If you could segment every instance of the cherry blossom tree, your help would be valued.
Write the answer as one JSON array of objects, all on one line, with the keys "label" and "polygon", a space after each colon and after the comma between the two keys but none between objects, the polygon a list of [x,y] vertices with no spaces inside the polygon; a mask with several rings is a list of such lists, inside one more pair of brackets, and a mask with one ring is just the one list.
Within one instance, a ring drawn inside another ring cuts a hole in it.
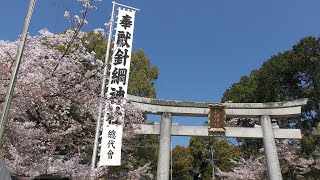
[{"label": "cherry blossom tree", "polygon": [[264,160],[263,157],[252,157],[248,159],[240,158],[236,161],[234,161],[237,166],[232,171],[228,172],[225,172],[221,171],[218,167],[217,170],[216,175],[222,178],[223,179],[230,180],[243,179],[249,180],[262,179],[267,179],[266,169],[266,165]]},{"label": "cherry blossom tree", "polygon": [[[310,165],[315,161],[311,157],[307,158],[301,157],[297,154],[300,148],[300,142],[296,140],[295,141],[291,140],[277,140],[277,149],[280,162],[281,166],[281,172],[287,177],[292,178],[296,178],[299,173],[306,169]],[[232,171],[228,172],[224,172],[218,169],[217,175],[225,179],[246,179],[250,180],[259,179],[267,179],[267,167],[264,155],[256,155],[258,156],[253,156],[248,159],[240,158],[234,162],[238,165]],[[259,150],[262,154],[263,149]]]},{"label": "cherry blossom tree", "polygon": [[[92,4],[97,0],[77,0],[81,5],[80,15],[75,15],[73,19],[68,11],[64,15],[72,24],[72,28],[60,34],[55,34],[46,29],[40,30],[37,36],[28,36],[16,84],[8,122],[4,138],[4,144],[0,154],[5,160],[12,175],[20,179],[30,179],[45,174],[53,174],[74,179],[83,179],[88,176],[90,165],[98,103],[105,100],[98,97],[101,82],[103,65],[102,60],[97,58],[94,51],[87,51],[86,46],[89,42],[84,41],[87,33],[81,31],[81,27],[87,23],[86,16],[88,10],[97,8]],[[0,40],[0,111],[2,112],[3,103],[11,72],[18,43]],[[133,138],[131,124],[144,122],[143,114],[128,103],[126,107],[124,138],[128,139]],[[150,176],[148,172],[148,163],[146,165],[137,169],[130,169],[125,173],[118,172],[114,173],[121,179],[128,179]],[[100,168],[95,172],[97,176],[103,176],[109,168]],[[124,161],[129,158],[128,147],[123,147]],[[102,29],[97,29],[95,33],[102,33]]]}]

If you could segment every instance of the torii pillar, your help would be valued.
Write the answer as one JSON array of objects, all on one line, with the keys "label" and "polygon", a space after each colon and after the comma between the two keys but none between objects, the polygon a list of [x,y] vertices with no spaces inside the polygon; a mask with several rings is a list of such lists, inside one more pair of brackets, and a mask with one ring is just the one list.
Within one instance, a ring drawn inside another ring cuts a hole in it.
[{"label": "torii pillar", "polygon": [[273,129],[272,127],[271,120],[270,116],[266,115],[262,115],[260,119],[260,123],[262,128],[263,138],[263,143],[267,166],[269,178],[271,180],[282,180],[282,177],[281,170],[276,147]]},{"label": "torii pillar", "polygon": [[171,136],[172,118],[171,113],[168,113],[166,112],[162,114],[160,130],[160,142],[158,159],[157,174],[157,180],[166,180],[170,176],[169,172],[170,172],[169,166],[170,168],[170,162],[171,142]]}]

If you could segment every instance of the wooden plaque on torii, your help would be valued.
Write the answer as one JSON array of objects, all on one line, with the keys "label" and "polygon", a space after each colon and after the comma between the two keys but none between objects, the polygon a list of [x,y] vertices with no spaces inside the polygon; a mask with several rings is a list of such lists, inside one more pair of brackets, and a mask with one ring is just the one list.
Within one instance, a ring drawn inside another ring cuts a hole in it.
[{"label": "wooden plaque on torii", "polygon": [[208,131],[211,132],[225,132],[226,130],[226,116],[225,105],[223,104],[209,104],[208,122]]}]

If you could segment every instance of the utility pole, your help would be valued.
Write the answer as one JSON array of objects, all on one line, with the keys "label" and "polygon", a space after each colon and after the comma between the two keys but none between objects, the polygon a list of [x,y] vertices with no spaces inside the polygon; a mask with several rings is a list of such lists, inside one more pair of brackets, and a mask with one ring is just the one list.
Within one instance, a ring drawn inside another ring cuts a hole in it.
[{"label": "utility pole", "polygon": [[12,71],[9,85],[7,90],[6,97],[1,118],[0,137],[0,146],[1,148],[3,144],[2,142],[6,125],[8,120],[8,116],[14,90],[16,80],[21,60],[25,44],[27,34],[28,34],[29,25],[30,23],[34,7],[36,0],[30,0],[29,6],[28,10],[23,29],[22,34],[20,38],[20,42],[18,47],[17,52],[15,59],[15,65],[13,70]]},{"label": "utility pole", "polygon": [[[203,151],[201,152],[206,154],[204,155],[207,156],[209,152],[210,154],[211,152],[211,158],[206,159],[206,161],[211,163],[212,167],[212,180],[215,180],[215,175],[214,162],[215,158],[214,160],[214,152],[215,152],[213,148],[213,145],[211,145],[210,148],[207,149],[207,148]],[[199,172],[201,175],[201,170]]]},{"label": "utility pole", "polygon": [[215,180],[215,176],[214,163],[214,150],[212,145],[211,148],[211,156],[212,170],[212,180]]},{"label": "utility pole", "polygon": [[170,163],[171,161],[170,167],[171,165],[170,169],[171,167],[171,175],[170,178],[171,176],[170,180],[172,180],[173,176],[173,159],[172,152],[173,154],[172,144],[172,140],[171,143],[171,154],[170,161],[171,159]]}]

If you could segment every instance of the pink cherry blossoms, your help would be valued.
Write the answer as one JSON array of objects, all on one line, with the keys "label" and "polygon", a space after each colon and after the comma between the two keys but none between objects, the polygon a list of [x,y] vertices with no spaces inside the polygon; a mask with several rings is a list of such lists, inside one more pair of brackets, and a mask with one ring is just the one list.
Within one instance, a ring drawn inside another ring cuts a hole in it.
[{"label": "pink cherry blossoms", "polygon": [[[96,9],[95,3],[102,0],[77,0],[80,4],[80,15],[71,15],[69,11],[65,11],[64,16],[71,24],[72,28],[60,34],[55,34],[45,29],[39,30],[39,35],[27,37],[26,43],[10,110],[9,118],[3,142],[4,146],[0,152],[13,176],[19,179],[30,179],[47,174],[74,179],[85,179],[89,173],[98,103],[103,100],[98,97],[101,86],[103,64],[101,60],[96,58],[94,51],[88,52],[85,47],[89,42],[84,40],[87,34],[81,31],[82,26],[87,25],[86,17],[89,10]],[[18,43],[0,40],[0,111],[2,111],[5,96],[11,72]],[[125,121],[124,138],[129,139],[134,137],[132,123],[141,123],[145,120],[143,114],[132,106],[127,103]],[[147,176],[151,176],[148,172],[148,163],[145,166],[130,170],[127,174],[119,174],[121,178]],[[100,168],[95,170],[94,174],[98,177],[107,172],[109,168]],[[127,147],[123,147],[124,154],[123,161],[130,157]],[[104,34],[104,29],[98,28],[95,33]]]},{"label": "pink cherry blossoms", "polygon": [[[4,140],[4,148],[1,152],[7,163],[11,172],[18,177],[27,177],[31,179],[42,174],[56,174],[63,175],[77,179],[80,177],[84,177],[88,174],[90,155],[93,144],[95,124],[95,117],[97,114],[97,104],[99,100],[97,96],[100,89],[102,62],[95,58],[95,52],[87,52],[81,39],[87,34],[83,32],[79,33],[78,39],[75,39],[67,54],[63,56],[63,51],[66,47],[68,41],[74,32],[69,30],[62,34],[54,34],[45,29],[40,31],[40,35],[28,38],[27,44],[19,73],[15,90],[13,102],[10,111],[10,117]],[[14,56],[17,43],[15,42],[0,41],[0,89],[1,101],[3,104],[3,98],[5,94],[13,61],[12,57]],[[130,104],[126,104],[126,125],[124,138],[132,138],[132,130],[131,123],[141,123],[143,120],[143,114],[135,109]]]},{"label": "pink cherry blossoms", "polygon": [[[224,172],[219,169],[218,168],[217,175],[224,179],[228,179],[232,180],[237,179],[245,179],[249,180],[260,179],[267,179],[267,166],[264,155],[260,155],[258,156],[252,157],[248,159],[241,158],[235,161],[236,167],[230,172]],[[297,152],[300,148],[298,141],[286,140],[277,140],[277,149],[282,173],[287,173],[290,169],[294,168],[294,176],[296,177],[299,173],[303,171],[310,165],[315,161],[311,158],[306,159],[297,155]]]},{"label": "pink cherry blossoms", "polygon": [[[12,175],[22,179],[30,179],[45,174],[53,174],[78,180],[87,177],[90,168],[91,156],[93,144],[97,107],[99,100],[98,96],[101,82],[103,63],[95,57],[95,53],[86,51],[84,38],[86,33],[75,30],[69,30],[61,34],[54,34],[45,29],[39,31],[39,35],[28,37],[18,76],[8,122],[4,139],[4,147],[1,151],[1,155],[5,160]],[[17,42],[0,41],[0,110],[1,112],[7,87],[16,50]],[[126,126],[124,132],[124,138],[133,138],[131,123],[141,123],[144,119],[142,114],[127,103],[126,108]],[[129,172],[126,176],[138,175],[137,173],[147,173],[146,166]],[[108,169],[101,169],[97,174],[103,175]],[[124,156],[124,161],[131,156],[128,154]],[[77,38],[73,37],[75,32],[77,31]],[[126,146],[123,151],[126,152]]]}]

